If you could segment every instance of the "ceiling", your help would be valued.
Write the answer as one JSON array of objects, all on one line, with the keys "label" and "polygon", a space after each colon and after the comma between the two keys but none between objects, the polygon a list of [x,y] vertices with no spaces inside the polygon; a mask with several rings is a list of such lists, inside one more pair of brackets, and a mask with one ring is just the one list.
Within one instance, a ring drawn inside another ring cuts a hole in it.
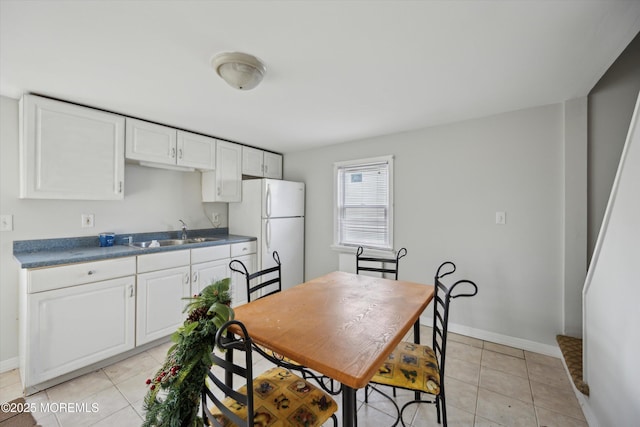
[{"label": "ceiling", "polygon": [[[586,95],[640,29],[640,1],[210,1],[22,1],[0,0],[0,94],[15,98],[28,91],[279,152],[288,152],[399,132],[567,100]],[[250,91],[234,90],[215,74],[209,63],[214,54],[228,50],[250,53],[264,60],[268,71],[261,85]]]}]

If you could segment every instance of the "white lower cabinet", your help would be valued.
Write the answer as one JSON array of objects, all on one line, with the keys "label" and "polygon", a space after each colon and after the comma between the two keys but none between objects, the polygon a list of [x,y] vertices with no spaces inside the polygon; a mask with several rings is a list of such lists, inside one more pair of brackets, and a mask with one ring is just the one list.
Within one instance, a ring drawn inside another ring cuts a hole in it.
[{"label": "white lower cabinet", "polygon": [[37,361],[29,364],[28,381],[35,384],[83,367],[134,348],[135,290],[135,278],[129,277],[35,294],[29,298],[29,310],[32,315],[29,336],[31,353]]},{"label": "white lower cabinet", "polygon": [[222,245],[195,249],[191,249],[191,294],[197,295],[207,286],[219,280],[229,277],[230,245]]},{"label": "white lower cabinet", "polygon": [[[231,247],[231,260],[237,260],[242,262],[246,267],[249,273],[250,274],[255,272],[257,268],[256,245],[256,241],[247,242],[232,244]],[[244,304],[248,302],[246,285],[246,279],[241,273],[231,272],[232,307],[235,307]]]},{"label": "white lower cabinet", "polygon": [[190,270],[190,251],[165,252],[153,254],[138,256],[137,294],[136,317],[136,345],[144,344],[171,334],[181,326],[185,318],[184,309],[188,301],[184,299],[190,296],[191,277]]},{"label": "white lower cabinet", "polygon": [[252,273],[256,268],[256,241],[155,253],[137,256],[59,266],[20,270],[20,303],[19,358],[22,381],[27,395],[36,391],[46,382],[47,387],[73,376],[73,372],[172,334],[182,325],[186,317],[184,310],[189,301],[185,299],[199,292],[213,282],[228,277],[232,278],[231,293],[234,307],[247,301],[244,277],[230,276],[229,263],[231,259],[240,259]]},{"label": "white lower cabinet", "polygon": [[[132,349],[135,345],[135,312],[136,306],[135,259],[87,263],[83,280],[79,279],[80,264],[22,271],[20,283],[20,371],[25,389]],[[67,275],[69,286],[60,288],[60,280]],[[99,277],[98,281],[92,281],[94,276]],[[28,289],[38,289],[34,293]]]}]

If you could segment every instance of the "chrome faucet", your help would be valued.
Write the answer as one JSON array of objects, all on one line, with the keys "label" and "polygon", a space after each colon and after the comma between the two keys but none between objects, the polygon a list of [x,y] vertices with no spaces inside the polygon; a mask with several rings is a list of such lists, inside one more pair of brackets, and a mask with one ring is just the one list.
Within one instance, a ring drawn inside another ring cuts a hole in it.
[{"label": "chrome faucet", "polygon": [[181,239],[184,240],[188,239],[187,238],[187,227],[186,223],[182,220],[181,219],[179,220],[182,224]]}]

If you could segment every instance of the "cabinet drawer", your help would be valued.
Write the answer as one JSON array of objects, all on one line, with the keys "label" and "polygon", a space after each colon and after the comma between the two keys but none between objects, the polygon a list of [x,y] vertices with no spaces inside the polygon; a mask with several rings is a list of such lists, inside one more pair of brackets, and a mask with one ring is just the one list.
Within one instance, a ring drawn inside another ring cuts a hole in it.
[{"label": "cabinet drawer", "polygon": [[195,249],[191,249],[191,263],[194,264],[216,260],[228,258],[230,257],[230,245],[221,245],[217,246],[213,246]]},{"label": "cabinet drawer", "polygon": [[231,258],[235,257],[249,254],[256,253],[256,241],[249,241],[251,242],[246,242],[231,244]]},{"label": "cabinet drawer", "polygon": [[136,273],[136,266],[135,257],[121,258],[101,261],[73,264],[57,267],[53,267],[28,270],[28,282],[27,293],[35,293],[50,290],[74,286],[86,283],[99,281],[132,275]]},{"label": "cabinet drawer", "polygon": [[173,251],[142,255],[137,257],[137,272],[141,273],[172,268],[174,267],[187,266],[190,264],[190,250],[182,250],[180,251]]}]

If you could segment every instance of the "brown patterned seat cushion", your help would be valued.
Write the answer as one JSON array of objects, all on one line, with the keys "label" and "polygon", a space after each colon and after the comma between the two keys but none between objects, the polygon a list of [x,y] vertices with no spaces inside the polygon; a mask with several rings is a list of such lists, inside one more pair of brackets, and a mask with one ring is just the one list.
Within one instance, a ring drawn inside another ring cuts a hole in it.
[{"label": "brown patterned seat cushion", "polygon": [[401,342],[379,369],[370,382],[385,385],[419,391],[434,395],[440,394],[440,378],[438,366],[435,354],[431,347],[407,342]]},{"label": "brown patterned seat cushion", "polygon": [[[281,367],[275,367],[254,378],[253,382],[254,390],[254,427],[270,427],[291,426],[310,427],[321,426],[337,409],[337,404],[330,396],[298,376]],[[246,407],[240,404],[231,398],[226,398],[223,403],[233,412],[243,419],[247,418]],[[234,425],[214,406],[210,411],[225,427]],[[242,386],[239,390],[242,394],[246,393],[246,387]]]}]

